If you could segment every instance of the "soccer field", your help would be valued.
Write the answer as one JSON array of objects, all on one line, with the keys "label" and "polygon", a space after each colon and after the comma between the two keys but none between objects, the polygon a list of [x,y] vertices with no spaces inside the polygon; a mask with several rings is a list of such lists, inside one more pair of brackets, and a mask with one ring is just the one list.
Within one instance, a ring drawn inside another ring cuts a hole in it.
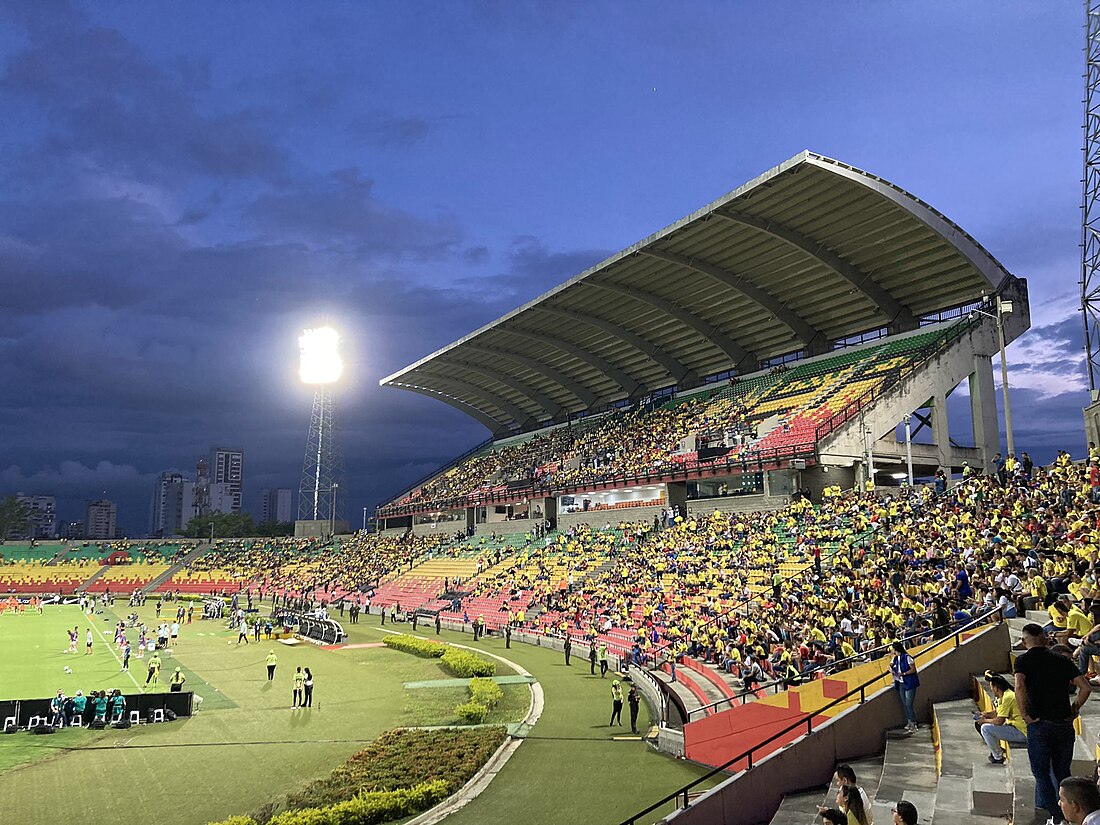
[{"label": "soccer field", "polygon": [[[331,651],[306,643],[291,647],[265,641],[241,646],[222,622],[198,621],[182,627],[179,645],[165,660],[159,690],[166,690],[167,675],[178,666],[187,674],[187,686],[205,699],[194,718],[124,730],[66,730],[51,736],[14,735],[0,738],[0,810],[19,812],[22,825],[74,820],[89,825],[156,821],[160,825],[199,825],[252,810],[327,773],[384,730],[399,726],[454,724],[453,708],[464,688],[406,688],[406,684],[448,679],[438,660],[424,659],[379,646],[386,633],[364,617],[364,624],[348,626],[351,646]],[[656,797],[700,775],[700,768],[656,754],[644,743],[615,741],[618,731],[606,728],[609,683],[575,665],[568,669],[553,651],[518,644],[506,651],[501,640],[487,639],[477,644],[531,671],[545,689],[546,707],[540,722],[487,792],[464,809],[456,822],[487,822],[505,818],[521,807],[529,824],[619,820],[638,808],[640,786]],[[87,620],[76,607],[48,606],[43,615],[0,616],[0,698],[26,698],[118,687],[129,693],[144,687],[144,662],[131,658],[135,687],[96,628],[108,638],[118,617],[109,611],[96,618],[93,656],[82,655]],[[313,709],[291,709],[291,674],[298,665],[312,668],[317,684]],[[514,722],[528,712],[529,692],[526,685],[505,685],[505,699],[488,722]],[[271,648],[280,656],[275,682],[267,681],[264,661]],[[78,655],[68,654],[67,626],[82,628]],[[443,631],[442,640],[470,645],[470,635]],[[156,627],[151,605],[139,611],[148,625]]]},{"label": "soccer field", "polygon": [[[49,698],[60,688],[70,695],[78,688],[84,691],[119,688],[125,693],[144,692],[145,669],[141,660],[131,658],[132,673],[123,672],[113,640],[113,628],[117,619],[113,613],[98,614],[93,617],[83,613],[75,606],[46,605],[41,615],[31,611],[21,614],[6,613],[0,616],[0,648],[5,662],[14,662],[17,666],[0,669],[0,699]],[[67,630],[78,628],[77,654],[70,654]],[[85,655],[87,629],[93,630],[93,654]],[[137,654],[137,635],[131,631],[134,658]],[[167,691],[167,671],[159,689]],[[172,659],[165,657],[164,669]]]}]

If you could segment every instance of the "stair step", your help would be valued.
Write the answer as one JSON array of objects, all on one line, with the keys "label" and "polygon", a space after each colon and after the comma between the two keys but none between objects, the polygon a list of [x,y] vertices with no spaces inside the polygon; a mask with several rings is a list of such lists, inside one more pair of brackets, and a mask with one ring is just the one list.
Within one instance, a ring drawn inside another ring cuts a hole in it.
[{"label": "stair step", "polygon": [[921,825],[931,825],[935,808],[937,781],[935,753],[929,731],[921,730],[911,736],[900,738],[888,738],[881,779],[875,797],[879,804],[875,805],[875,822],[892,822],[891,809],[896,802],[904,799],[913,803],[916,807]]},{"label": "stair step", "polygon": [[82,593],[86,592],[88,588],[100,578],[101,578],[108,568],[107,566],[102,566],[91,576],[75,589],[77,593]]},{"label": "stair step", "polygon": [[153,593],[178,573],[182,571],[195,559],[212,549],[213,545],[207,542],[198,545],[187,553],[183,558],[146,584],[143,589],[146,593]]},{"label": "stair step", "polygon": [[771,820],[771,825],[812,825],[816,818],[817,806],[824,804],[826,793],[823,787],[815,790],[799,792],[785,795],[778,810]]},{"label": "stair step", "polygon": [[940,815],[938,808],[931,821],[933,825],[1005,825],[1006,821],[1005,817],[995,817],[951,811],[947,811]]},{"label": "stair step", "polygon": [[1014,773],[1013,825],[1038,825],[1045,822],[1050,814],[1044,810],[1037,810],[1034,805],[1035,795],[1035,780],[1025,762],[1025,767]]},{"label": "stair step", "polygon": [[936,790],[935,808],[932,814],[932,822],[936,825],[940,823],[953,823],[958,821],[960,817],[971,815],[971,783],[969,778],[959,776],[941,775]]}]

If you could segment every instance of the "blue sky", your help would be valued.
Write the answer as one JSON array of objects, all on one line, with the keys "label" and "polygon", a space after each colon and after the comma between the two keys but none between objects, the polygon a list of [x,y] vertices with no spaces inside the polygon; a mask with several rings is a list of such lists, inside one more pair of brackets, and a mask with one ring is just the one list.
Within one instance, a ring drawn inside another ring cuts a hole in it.
[{"label": "blue sky", "polygon": [[214,442],[246,449],[246,507],[257,513],[260,487],[298,485],[311,396],[295,381],[297,331],[326,317],[345,330],[349,364],[341,404],[353,515],[487,435],[479,424],[430,399],[376,386],[380,379],[807,148],[886,177],[947,213],[1031,286],[1033,330],[1010,350],[1017,445],[1044,460],[1062,445],[1080,454],[1085,386],[1078,301],[1083,13],[1078,3],[946,2],[719,3],[449,2],[0,3],[0,387],[0,492],[54,492],[66,517],[79,517],[84,498],[112,496],[129,533],[144,531],[153,479],[163,469],[189,470]]}]

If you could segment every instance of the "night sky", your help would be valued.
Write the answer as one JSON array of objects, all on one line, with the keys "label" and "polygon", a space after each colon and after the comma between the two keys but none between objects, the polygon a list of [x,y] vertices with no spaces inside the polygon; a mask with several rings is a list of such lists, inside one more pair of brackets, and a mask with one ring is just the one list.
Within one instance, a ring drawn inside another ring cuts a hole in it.
[{"label": "night sky", "polygon": [[488,435],[482,426],[440,402],[377,385],[379,380],[736,187],[805,148],[839,159],[903,186],[959,223],[1015,274],[1029,279],[1034,329],[1009,350],[1017,446],[1046,461],[1062,446],[1080,455],[1084,445],[1081,408],[1087,401],[1078,306],[1083,10],[1077,2],[519,2],[64,2],[6,0],[0,10],[0,491],[55,494],[63,520],[82,518],[84,499],[106,496],[119,503],[119,524],[131,535],[145,532],[153,481],[163,469],[189,472],[213,444],[244,447],[246,508],[258,517],[261,487],[298,487],[312,393],[297,382],[297,333],[326,319],[344,333],[347,365],[339,399],[354,525],[363,510]]}]

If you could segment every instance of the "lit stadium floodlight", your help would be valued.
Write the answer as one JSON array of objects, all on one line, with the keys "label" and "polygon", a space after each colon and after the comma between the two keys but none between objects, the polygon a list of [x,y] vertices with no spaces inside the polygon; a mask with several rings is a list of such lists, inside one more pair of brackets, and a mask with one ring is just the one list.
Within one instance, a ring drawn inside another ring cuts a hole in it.
[{"label": "lit stadium floodlight", "polygon": [[336,382],[341,377],[343,365],[339,352],[339,335],[331,326],[312,329],[306,329],[298,339],[301,357],[300,366],[300,377],[302,382],[308,384],[327,384]]}]

